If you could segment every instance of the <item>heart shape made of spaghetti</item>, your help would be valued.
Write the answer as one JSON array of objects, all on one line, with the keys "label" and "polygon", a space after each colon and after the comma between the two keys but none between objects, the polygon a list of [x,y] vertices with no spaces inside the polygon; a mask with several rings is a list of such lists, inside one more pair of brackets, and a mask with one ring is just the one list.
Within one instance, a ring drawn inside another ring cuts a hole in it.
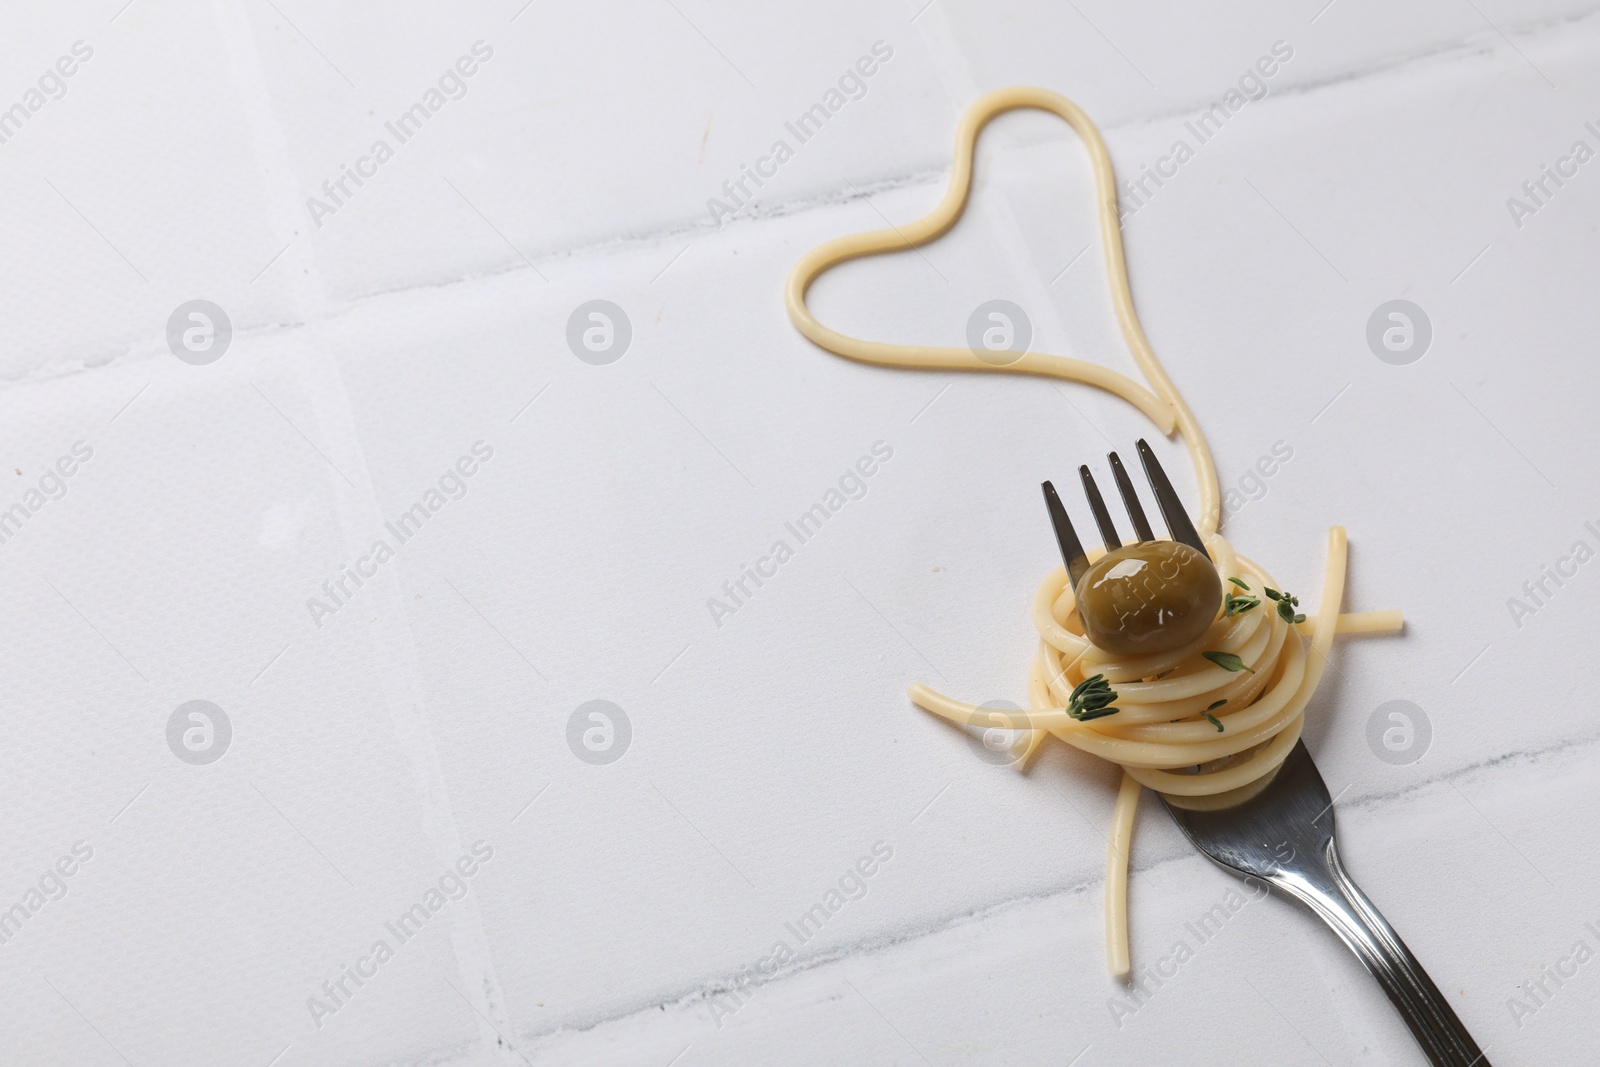
[{"label": "heart shape made of spaghetti", "polygon": [[[1201,495],[1196,524],[1205,532],[1215,532],[1221,519],[1215,472],[1195,418],[1152,351],[1133,306],[1119,224],[1115,180],[1109,154],[1096,126],[1077,105],[1057,92],[1033,87],[1014,87],[991,92],[977,99],[962,116],[957,130],[952,175],[944,196],[929,213],[911,223],[835,238],[811,250],[794,265],[785,283],[785,303],[792,322],[813,343],[844,358],[889,367],[1009,372],[1045,376],[1092,385],[1119,396],[1145,414],[1164,435],[1179,430],[1201,464],[1196,473]],[[988,122],[1004,112],[1032,108],[1057,115],[1075,128],[1087,148],[1095,178],[1098,215],[1112,300],[1123,336],[1150,389],[1101,364],[1027,349],[1004,366],[985,361],[972,348],[909,345],[855,338],[824,326],[807,306],[807,292],[819,276],[844,262],[917,248],[938,239],[952,228],[964,210],[971,189],[976,139]]]}]

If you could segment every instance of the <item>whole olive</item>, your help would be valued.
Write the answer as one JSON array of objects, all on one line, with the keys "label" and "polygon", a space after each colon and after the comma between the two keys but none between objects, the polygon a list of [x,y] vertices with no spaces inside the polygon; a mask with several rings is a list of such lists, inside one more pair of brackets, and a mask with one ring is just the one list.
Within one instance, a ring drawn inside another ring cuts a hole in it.
[{"label": "whole olive", "polygon": [[1098,647],[1115,654],[1140,655],[1172,651],[1198,638],[1214,622],[1223,597],[1219,575],[1207,556],[1180,542],[1159,540],[1136,543],[1111,551],[1091,565],[1075,589],[1076,606],[1087,638]]}]

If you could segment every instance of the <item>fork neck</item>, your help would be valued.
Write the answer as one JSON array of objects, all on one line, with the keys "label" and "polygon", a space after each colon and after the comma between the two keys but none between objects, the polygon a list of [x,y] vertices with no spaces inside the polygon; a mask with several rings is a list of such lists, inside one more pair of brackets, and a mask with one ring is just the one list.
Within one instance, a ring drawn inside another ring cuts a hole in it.
[{"label": "fork neck", "polygon": [[1392,927],[1349,876],[1340,859],[1334,839],[1330,836],[1321,854],[1289,860],[1282,868],[1266,876],[1267,880],[1309,907],[1336,932],[1378,981],[1435,1067],[1490,1067],[1486,1057],[1422,967]]}]

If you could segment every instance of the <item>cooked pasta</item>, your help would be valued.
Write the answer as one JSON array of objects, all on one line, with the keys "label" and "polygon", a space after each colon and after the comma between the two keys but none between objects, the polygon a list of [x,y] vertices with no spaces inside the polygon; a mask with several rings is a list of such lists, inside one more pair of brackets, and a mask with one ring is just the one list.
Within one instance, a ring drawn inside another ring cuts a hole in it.
[{"label": "cooked pasta", "polygon": [[[1123,254],[1111,160],[1096,127],[1077,106],[1057,93],[1035,88],[1011,88],[984,95],[967,110],[958,127],[953,174],[946,193],[930,215],[907,225],[837,238],[805,254],[792,270],[786,286],[787,311],[798,329],[818,346],[847,358],[886,366],[1017,372],[1095,385],[1130,402],[1164,433],[1179,432],[1188,447],[1200,495],[1194,521],[1221,578],[1237,580],[1258,603],[1218,617],[1200,637],[1173,651],[1135,656],[1107,653],[1084,638],[1066,569],[1055,567],[1032,596],[1032,617],[1041,642],[1027,679],[1028,709],[1010,714],[1022,726],[1018,766],[1024,768],[1048,735],[1123,768],[1108,849],[1106,912],[1108,968],[1119,976],[1129,971],[1126,901],[1128,854],[1141,785],[1192,806],[1264,784],[1299,739],[1305,708],[1316,690],[1336,633],[1393,632],[1403,624],[1399,611],[1340,614],[1346,562],[1346,533],[1330,529],[1317,613],[1301,617],[1286,601],[1275,605],[1279,588],[1265,568],[1238,553],[1219,533],[1221,495],[1213,459],[1195,418],[1153,353],[1135,313]],[[1122,334],[1150,388],[1094,363],[1030,351],[1003,367],[983,360],[968,348],[904,345],[851,338],[819,323],[805,303],[809,287],[821,273],[847,260],[920,246],[945,233],[960,216],[969,194],[977,135],[994,116],[1019,107],[1054,112],[1077,129],[1088,150],[1098,193],[1098,214],[1111,293]],[[918,683],[908,693],[916,705],[964,726],[992,726],[994,712],[948,697]],[[1073,708],[1073,690],[1098,676],[1114,690],[1117,713],[1082,719]]]}]

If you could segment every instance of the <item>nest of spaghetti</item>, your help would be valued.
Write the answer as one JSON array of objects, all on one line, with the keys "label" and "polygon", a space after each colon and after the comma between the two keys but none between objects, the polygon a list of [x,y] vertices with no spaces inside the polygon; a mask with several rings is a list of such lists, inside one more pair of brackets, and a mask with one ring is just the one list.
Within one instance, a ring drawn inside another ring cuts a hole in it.
[{"label": "nest of spaghetti", "polygon": [[[1048,731],[1066,742],[1118,764],[1143,785],[1176,798],[1227,794],[1268,778],[1298,740],[1307,699],[1307,647],[1280,604],[1289,605],[1270,573],[1238,553],[1219,535],[1206,544],[1224,586],[1224,609],[1198,638],[1171,651],[1140,656],[1118,655],[1098,648],[1085,637],[1065,569],[1059,567],[1040,585],[1033,598],[1033,618],[1042,640],[1027,679],[1031,706],[1045,715],[1030,718],[1029,757]],[[1114,694],[1115,715],[1081,712],[1085,689],[1103,692],[1107,686]]]},{"label": "nest of spaghetti", "polygon": [[1329,553],[1317,616],[1311,619],[1297,613],[1271,575],[1213,532],[1204,539],[1226,594],[1214,622],[1197,638],[1176,649],[1148,655],[1118,655],[1099,648],[1085,637],[1066,570],[1058,566],[1033,594],[1032,616],[1041,641],[1028,676],[1029,709],[1008,714],[959,702],[918,684],[910,693],[915,703],[954,722],[989,730],[1015,728],[1003,741],[1013,746],[1018,764],[1025,768],[1047,735],[1122,766],[1130,778],[1179,802],[1198,806],[1239,800],[1241,792],[1263,787],[1299,739],[1305,709],[1319,681],[1334,631],[1388,631],[1399,627],[1397,611],[1339,616],[1345,566],[1344,531],[1330,531]]}]

